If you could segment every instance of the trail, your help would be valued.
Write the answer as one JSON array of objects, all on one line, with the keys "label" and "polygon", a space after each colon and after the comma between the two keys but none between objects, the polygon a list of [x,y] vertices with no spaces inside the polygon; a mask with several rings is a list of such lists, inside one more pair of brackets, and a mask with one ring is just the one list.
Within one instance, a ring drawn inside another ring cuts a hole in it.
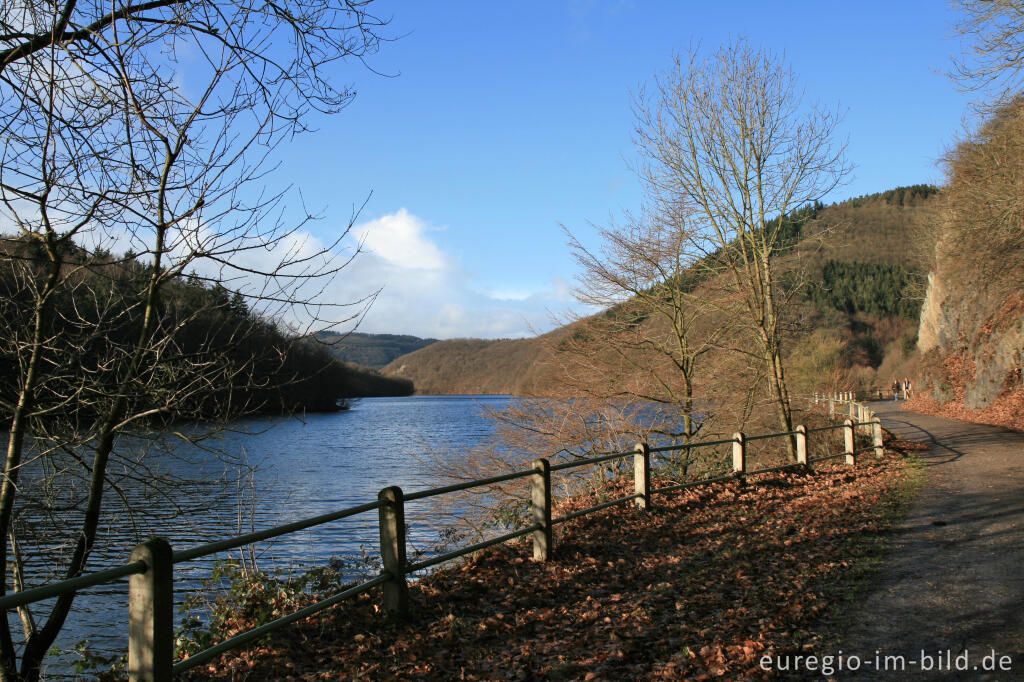
[{"label": "trail", "polygon": [[[921,456],[928,477],[922,493],[898,528],[875,589],[853,607],[846,622],[837,624],[843,634],[836,652],[816,652],[857,656],[864,663],[856,674],[836,673],[836,679],[987,680],[1024,679],[1024,433],[903,411],[896,402],[872,403],[884,426],[904,438],[930,443],[932,449]],[[999,663],[1001,655],[1012,657],[1012,668],[992,671],[983,670],[986,663]],[[958,658],[966,650],[969,654],[966,671],[957,671]],[[884,660],[886,656],[902,656],[905,667],[901,672],[899,659]]]}]

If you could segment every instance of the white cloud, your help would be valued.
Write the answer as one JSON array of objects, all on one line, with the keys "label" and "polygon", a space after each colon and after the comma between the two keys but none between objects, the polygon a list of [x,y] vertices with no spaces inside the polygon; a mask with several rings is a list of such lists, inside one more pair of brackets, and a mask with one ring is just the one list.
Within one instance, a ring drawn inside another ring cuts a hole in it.
[{"label": "white cloud", "polygon": [[397,212],[359,225],[355,231],[368,250],[389,263],[404,269],[429,269],[436,270],[445,268],[446,262],[439,248],[430,241],[426,234],[429,228],[424,221],[409,213],[404,207]]},{"label": "white cloud", "polygon": [[496,300],[507,301],[523,301],[528,299],[533,295],[531,292],[520,290],[493,290],[485,292],[488,296]]},{"label": "white cloud", "polygon": [[[228,259],[228,266],[203,259],[192,263],[188,269],[208,278],[227,278],[230,286],[251,295],[277,297],[285,294],[279,287],[299,286],[298,298],[318,297],[322,302],[337,304],[354,303],[381,289],[358,329],[365,332],[413,334],[422,337],[445,338],[470,337],[495,338],[523,338],[553,328],[552,314],[560,315],[569,310],[582,310],[572,299],[570,283],[557,277],[546,283],[525,283],[502,287],[485,287],[457,258],[443,250],[432,238],[441,231],[403,208],[394,213],[354,226],[337,261],[347,260],[344,248],[352,249],[357,238],[363,239],[364,250],[321,292],[322,282],[303,282],[286,277],[275,279],[249,274],[245,271],[274,272],[282,260],[300,260],[305,266],[319,267],[325,264],[317,255],[328,245],[324,238],[301,230],[286,235],[270,249],[253,242],[242,242]],[[209,248],[218,238],[217,233],[198,221],[191,221],[178,235],[170,256],[181,257],[197,246]],[[98,243],[118,254],[132,248],[135,252],[149,248],[147,233],[130,234],[118,232],[89,235]],[[310,308],[291,308],[268,301],[255,308],[304,330]],[[341,320],[357,312],[359,307],[321,309],[321,315]]]},{"label": "white cloud", "polygon": [[363,237],[366,248],[339,276],[330,292],[335,301],[354,300],[379,288],[383,289],[359,327],[360,331],[375,333],[403,333],[436,338],[474,337],[524,337],[552,328],[551,313],[561,314],[569,308],[577,309],[565,280],[555,279],[543,286],[494,289],[479,286],[469,269],[435,243],[430,237],[439,230],[403,208],[395,213],[355,226],[352,234]]}]

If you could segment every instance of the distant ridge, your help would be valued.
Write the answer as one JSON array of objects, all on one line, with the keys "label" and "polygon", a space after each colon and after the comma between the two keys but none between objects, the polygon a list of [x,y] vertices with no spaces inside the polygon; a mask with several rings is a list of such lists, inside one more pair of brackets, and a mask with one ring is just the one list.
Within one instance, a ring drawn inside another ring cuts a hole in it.
[{"label": "distant ridge", "polygon": [[[876,371],[886,384],[894,372],[904,373],[902,348],[912,348],[918,307],[924,292],[906,283],[923,279],[931,245],[922,241],[917,231],[922,221],[927,220],[939,188],[929,185],[914,185],[857,197],[827,206],[818,205],[803,209],[809,220],[791,236],[799,246],[801,262],[811,283],[802,306],[803,320],[810,327],[802,335],[806,342],[803,351],[821,343],[838,343],[836,372],[862,365],[872,377]],[[411,380],[420,394],[487,394],[547,395],[561,392],[560,365],[551,355],[564,336],[574,333],[570,324],[533,339],[454,339],[425,344],[420,350],[396,357],[380,370],[383,375]],[[808,387],[822,379],[818,368],[792,368],[806,375]]]},{"label": "distant ridge", "polygon": [[408,335],[384,334],[375,334],[355,332],[346,335],[333,332],[321,332],[316,336],[320,341],[329,344],[328,348],[332,355],[342,361],[372,368],[382,368],[396,358],[415,351],[435,343],[438,340],[430,338],[426,339]]},{"label": "distant ridge", "polygon": [[546,392],[550,389],[545,382],[550,371],[545,365],[549,355],[545,348],[551,339],[557,339],[564,331],[559,329],[540,337],[523,339],[458,339],[444,340],[398,358],[383,369],[382,373],[386,376],[411,380],[420,394],[507,394],[528,395]]}]

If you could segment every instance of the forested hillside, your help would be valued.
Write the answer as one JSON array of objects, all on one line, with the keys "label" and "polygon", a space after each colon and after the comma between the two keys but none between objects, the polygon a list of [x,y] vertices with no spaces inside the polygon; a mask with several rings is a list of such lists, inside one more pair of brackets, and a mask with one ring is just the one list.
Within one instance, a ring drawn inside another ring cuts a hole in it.
[{"label": "forested hillside", "polygon": [[[929,185],[916,185],[856,198],[828,206],[807,206],[785,217],[782,233],[786,248],[782,261],[792,274],[790,279],[798,279],[792,333],[794,386],[803,391],[826,390],[829,386],[865,389],[886,386],[895,374],[903,375],[913,363],[917,318],[924,292],[926,251],[920,244],[919,233],[931,214],[939,190]],[[392,361],[381,371],[386,374],[411,379],[421,393],[507,393],[531,395],[565,391],[573,379],[563,375],[564,365],[556,355],[567,347],[566,339],[579,338],[583,331],[567,326],[536,339],[508,340],[465,339],[441,341]],[[696,271],[677,285],[692,288],[701,286],[705,276]]]},{"label": "forested hillside", "polygon": [[393,361],[381,370],[385,375],[412,380],[418,394],[533,394],[544,391],[551,373],[547,365],[550,356],[546,345],[551,336],[560,332],[553,332],[540,338],[487,340],[477,339],[459,339],[439,341]]},{"label": "forested hillside", "polygon": [[328,345],[329,352],[342,362],[351,363],[370,368],[382,368],[396,358],[424,347],[436,342],[436,339],[425,339],[408,335],[382,334],[372,334],[357,332],[342,334],[335,332],[321,332],[316,335],[317,339]]},{"label": "forested hillside", "polygon": [[[172,280],[164,289],[155,310],[159,320],[153,353],[159,355],[160,388],[136,394],[133,411],[161,419],[229,417],[238,414],[336,410],[348,399],[368,395],[410,394],[411,383],[345,365],[335,360],[322,344],[287,336],[277,326],[251,311],[242,297],[192,275]],[[118,350],[139,336],[142,306],[138,295],[150,271],[132,257],[116,258],[106,252],[92,253],[71,245],[63,257],[70,284],[59,292],[45,335],[61,338],[75,350],[72,357],[46,357],[55,369],[36,398],[39,407],[50,406],[54,415],[72,422],[89,418],[105,397],[100,393],[116,389],[92,384],[102,367],[118,361]],[[16,403],[15,364],[23,361],[28,343],[21,333],[33,327],[27,317],[33,314],[30,293],[44,275],[39,243],[2,237],[3,257],[0,261],[0,373],[0,404],[8,406]]]}]

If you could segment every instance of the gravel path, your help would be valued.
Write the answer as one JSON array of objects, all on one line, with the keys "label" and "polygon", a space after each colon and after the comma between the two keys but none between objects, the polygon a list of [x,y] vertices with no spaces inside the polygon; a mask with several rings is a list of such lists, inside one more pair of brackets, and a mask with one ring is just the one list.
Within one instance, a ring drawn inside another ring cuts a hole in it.
[{"label": "gravel path", "polygon": [[839,627],[844,634],[836,651],[814,653],[860,657],[860,670],[854,675],[847,669],[834,672],[835,679],[907,679],[916,680],[949,679],[991,680],[1024,679],[1024,433],[903,411],[889,401],[871,405],[886,427],[901,437],[929,443],[932,448],[921,456],[928,476],[923,491],[898,528],[875,589],[864,597]]}]

